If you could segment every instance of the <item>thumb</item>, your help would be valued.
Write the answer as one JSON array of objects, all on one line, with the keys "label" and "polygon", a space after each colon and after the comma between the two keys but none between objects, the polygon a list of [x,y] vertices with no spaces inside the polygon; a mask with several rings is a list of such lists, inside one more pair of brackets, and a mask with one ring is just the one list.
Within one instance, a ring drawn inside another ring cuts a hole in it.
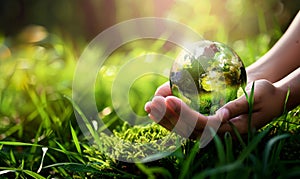
[{"label": "thumb", "polygon": [[248,108],[248,101],[247,101],[245,96],[241,96],[241,97],[226,104],[215,113],[223,118],[222,119],[223,122],[228,121],[233,118],[243,114],[247,114],[249,109]]}]

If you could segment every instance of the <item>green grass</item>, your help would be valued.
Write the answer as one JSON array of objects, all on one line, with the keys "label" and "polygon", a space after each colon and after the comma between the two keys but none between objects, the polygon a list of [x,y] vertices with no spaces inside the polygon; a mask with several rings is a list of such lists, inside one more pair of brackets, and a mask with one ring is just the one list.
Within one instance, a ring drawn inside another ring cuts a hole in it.
[{"label": "green grass", "polygon": [[[73,54],[77,52],[70,42],[57,38],[49,44],[26,45],[21,47],[14,47],[10,56],[0,60],[0,178],[146,178],[282,178],[295,178],[300,176],[300,107],[287,111],[281,116],[265,127],[257,131],[249,130],[248,138],[237,133],[235,137],[226,132],[224,136],[215,136],[212,142],[204,148],[199,148],[199,143],[191,140],[183,142],[163,128],[149,120],[145,121],[135,121],[138,125],[132,126],[122,121],[114,110],[110,99],[111,85],[121,65],[128,59],[150,52],[160,52],[175,58],[177,51],[165,49],[162,41],[133,42],[115,52],[109,58],[109,62],[100,69],[95,88],[99,114],[107,126],[113,133],[113,137],[102,132],[94,133],[98,145],[92,145],[82,133],[77,123],[73,109],[83,115],[71,99],[72,79],[77,60]],[[213,34],[214,40],[226,42],[234,48],[247,66],[264,54],[270,47],[272,36],[266,33],[265,21],[260,13],[259,19],[260,33],[255,36],[240,40],[230,41],[229,32],[223,26]],[[146,115],[143,109],[145,102],[151,99],[157,87],[168,79],[160,76],[150,75],[138,79],[133,85],[129,93],[130,97],[130,105],[133,111],[140,115]],[[144,157],[146,152],[150,153],[153,149],[161,151],[144,159],[150,161],[145,163],[138,162],[128,163],[116,160],[119,157],[131,160]],[[210,32],[213,27],[195,25],[197,20],[190,20],[187,24]],[[249,104],[249,124],[251,121],[251,111],[253,107],[253,92],[247,97]],[[213,17],[205,15],[205,7],[196,7],[203,10],[199,15],[206,16],[202,20],[210,21]],[[119,140],[141,144],[133,147]],[[161,143],[171,141],[174,145],[168,146],[160,145],[159,139]],[[208,8],[210,1],[202,1]],[[168,154],[168,150],[177,148],[174,152]],[[90,133],[94,131],[92,126],[88,126]],[[1,37],[0,45],[7,39]],[[183,14],[192,12],[184,10]],[[144,145],[148,143],[152,146]]]},{"label": "green grass", "polygon": [[[59,177],[64,178],[142,178],[146,177],[151,178],[161,177],[166,178],[233,178],[237,177],[250,178],[275,177],[284,178],[298,176],[300,160],[299,155],[299,141],[300,133],[298,120],[300,116],[299,107],[291,111],[287,111],[279,118],[264,128],[258,131],[250,130],[247,140],[236,132],[236,140],[228,132],[223,136],[216,136],[210,144],[204,148],[199,149],[199,143],[189,140],[184,143],[172,153],[165,156],[165,148],[161,148],[161,152],[153,156],[147,156],[150,160],[156,157],[166,156],[161,159],[145,163],[127,163],[114,159],[120,157],[133,158],[146,156],[140,151],[146,151],[142,145],[133,149],[119,140],[121,137],[124,141],[141,143],[154,142],[169,135],[168,131],[156,124],[151,123],[140,126],[131,126],[118,120],[117,115],[113,111],[102,117],[117,138],[101,133],[97,134],[98,141],[105,141],[98,144],[103,144],[100,148],[89,144],[88,140],[82,135],[73,114],[73,107],[76,111],[76,105],[72,103],[69,88],[60,86],[64,78],[68,79],[67,83],[71,83],[70,74],[65,73],[61,76],[59,81],[55,80],[51,81],[52,76],[38,76],[42,72],[20,69],[24,76],[28,79],[34,76],[37,78],[35,84],[26,83],[24,87],[19,87],[17,81],[13,81],[18,70],[13,71],[2,78],[11,82],[2,88],[1,103],[1,124],[0,159],[0,176],[6,178],[24,178],[28,177],[39,178]],[[143,107],[144,103],[151,98],[157,86],[161,84],[165,79],[151,86],[154,77],[148,77],[144,79],[150,81],[147,87],[148,96],[141,100],[130,99],[134,108]],[[52,59],[45,58],[44,61],[35,63],[34,69],[46,69],[45,63]],[[13,58],[3,62],[1,70],[5,70],[10,65],[18,63],[18,60],[13,63]],[[141,93],[143,84],[140,79],[134,86],[136,93]],[[100,110],[110,105],[109,100],[101,100]],[[250,105],[250,115],[253,102],[253,92],[247,97]],[[67,70],[68,65],[61,69],[57,69],[56,73]],[[123,153],[117,150],[111,153],[102,151],[110,151],[114,149],[122,149]],[[108,79],[104,82],[108,85],[112,79]],[[171,136],[171,140],[177,140],[176,136]],[[65,61],[72,61],[68,55]],[[28,56],[28,61],[36,61]],[[15,95],[19,95],[21,99],[15,98]],[[97,91],[103,95],[105,91]],[[26,98],[26,103],[22,102]]]}]

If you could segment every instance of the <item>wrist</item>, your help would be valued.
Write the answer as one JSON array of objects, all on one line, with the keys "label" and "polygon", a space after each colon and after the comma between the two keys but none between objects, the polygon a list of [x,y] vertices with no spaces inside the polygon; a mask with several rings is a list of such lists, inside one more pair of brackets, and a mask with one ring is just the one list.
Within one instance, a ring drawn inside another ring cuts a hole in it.
[{"label": "wrist", "polygon": [[259,70],[256,70],[252,68],[251,69],[251,65],[250,67],[246,68],[247,78],[247,84],[252,83],[252,82],[257,80],[262,79],[262,72],[261,74]]},{"label": "wrist", "polygon": [[279,92],[279,94],[281,97],[282,100],[283,98],[283,104],[289,92],[289,87],[288,87],[284,85],[279,84],[277,87],[275,84],[275,86]]},{"label": "wrist", "polygon": [[277,88],[278,92],[279,96],[280,94],[280,100],[281,98],[283,109],[281,110],[283,110],[285,106],[286,110],[290,110],[294,107],[293,103],[294,103],[292,99],[292,90],[289,85],[287,85],[283,83],[278,82],[273,85]]},{"label": "wrist", "polygon": [[273,83],[274,81],[275,83],[274,75],[267,75],[270,74],[274,74],[274,72],[272,72],[268,69],[267,65],[265,65],[256,63],[246,68],[247,78],[247,83],[251,83],[251,82],[259,80],[264,79]]}]

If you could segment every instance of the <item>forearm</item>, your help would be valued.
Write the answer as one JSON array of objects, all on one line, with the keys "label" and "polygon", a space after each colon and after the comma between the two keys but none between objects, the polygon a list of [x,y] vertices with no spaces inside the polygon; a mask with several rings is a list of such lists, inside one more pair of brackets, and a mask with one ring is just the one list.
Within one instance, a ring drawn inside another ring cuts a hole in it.
[{"label": "forearm", "polygon": [[288,29],[280,39],[263,57],[247,68],[247,74],[249,78],[249,82],[260,79],[267,79],[268,81],[275,82],[281,79],[288,74],[296,69],[300,66],[300,10],[291,24]]},{"label": "forearm", "polygon": [[300,67],[298,68],[287,76],[281,80],[275,83],[274,85],[278,88],[284,93],[287,94],[288,90],[290,90],[290,94],[288,98],[287,104],[286,106],[288,110],[290,110],[300,104]]}]

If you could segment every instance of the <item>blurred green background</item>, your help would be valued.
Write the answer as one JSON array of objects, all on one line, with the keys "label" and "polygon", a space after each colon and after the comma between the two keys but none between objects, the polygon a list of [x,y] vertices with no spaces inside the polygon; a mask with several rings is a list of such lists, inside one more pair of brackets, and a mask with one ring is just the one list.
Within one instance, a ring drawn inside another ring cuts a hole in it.
[{"label": "blurred green background", "polygon": [[[252,63],[267,51],[280,37],[299,9],[300,2],[291,0],[269,0],[265,1],[253,0],[168,0],[161,1],[157,0],[72,0],[62,1],[58,0],[0,0],[0,7],[0,135],[0,139],[11,137],[15,140],[20,139],[28,142],[37,134],[31,129],[45,131],[45,135],[50,135],[53,131],[60,136],[66,121],[72,120],[72,107],[69,102],[64,96],[71,97],[72,79],[77,60],[88,43],[97,35],[107,28],[117,23],[134,18],[149,16],[168,18],[186,24],[207,39],[225,43],[232,47],[242,58],[246,66]],[[99,115],[108,120],[117,118],[112,109],[109,92],[114,77],[124,59],[133,58],[141,54],[151,52],[159,52],[169,54],[175,58],[177,53],[164,42],[158,41],[145,40],[126,44],[111,55],[109,64],[100,69],[99,74],[102,78],[97,82],[96,91],[96,97],[99,108]],[[143,80],[139,79],[132,88],[130,102],[134,111],[145,116],[143,108],[145,102],[150,99],[156,88],[167,79],[147,77]]]},{"label": "blurred green background", "polygon": [[[58,33],[75,41],[79,39],[90,40],[103,30],[119,22],[133,18],[148,16],[163,17],[170,18],[185,23],[208,37],[213,37],[213,34],[220,28],[227,33],[230,40],[240,38],[244,38],[250,35],[254,35],[258,32],[259,28],[267,28],[263,30],[271,30],[274,26],[274,21],[278,22],[282,29],[285,29],[295,14],[299,10],[300,4],[298,1],[288,0],[270,0],[262,1],[256,0],[252,1],[230,0],[214,0],[210,1],[204,0],[197,1],[173,0],[166,0],[162,1],[156,0],[146,0],[142,2],[137,0],[125,0],[121,1],[113,0],[71,0],[65,1],[53,0],[49,1],[25,0],[2,0],[0,3],[0,31],[3,36],[14,36],[21,32],[23,28],[32,24],[44,26],[50,32]],[[262,16],[266,18],[267,22],[266,27],[259,27]]]},{"label": "blurred green background", "polygon": [[[131,173],[138,177],[143,173],[171,170],[166,173],[174,176],[183,171],[183,176],[193,175],[189,170],[197,173],[208,167],[231,167],[230,163],[218,162],[228,157],[233,161],[231,144],[226,146],[227,156],[219,147],[220,155],[216,155],[215,149],[208,148],[194,161],[201,165],[193,165],[195,149],[187,145],[181,150],[165,160],[159,160],[153,164],[153,170],[140,164],[136,166],[109,160],[101,153],[91,146],[83,136],[75,118],[71,101],[72,95],[72,81],[77,62],[81,54],[90,41],[105,29],[117,23],[134,18],[150,16],[168,18],[185,24],[209,40],[222,42],[232,47],[241,58],[246,66],[252,63],[266,53],[281,36],[300,8],[300,1],[295,0],[142,0],[0,0],[0,165],[1,175],[8,171],[8,178],[17,177],[24,178],[28,175],[40,179],[38,168],[43,160],[41,146],[45,146],[50,149],[46,155],[43,168],[40,174],[45,176],[63,178],[89,177],[91,173],[106,177],[118,177]],[[143,142],[152,141],[165,136],[168,132],[158,125],[154,124],[144,128],[137,126],[122,125],[112,105],[110,92],[113,81],[123,64],[132,59],[153,53],[163,54],[174,59],[178,53],[178,48],[161,40],[149,39],[141,39],[124,45],[113,52],[101,68],[95,86],[95,93],[99,115],[110,129],[115,129],[114,134],[131,141]],[[144,103],[151,99],[157,87],[169,79],[155,75],[148,75],[137,79],[130,88],[129,94],[129,102],[133,111],[140,115],[145,116]],[[239,162],[233,170],[237,170],[238,176],[263,176],[265,171],[259,164],[261,149],[251,144],[252,148],[242,171]],[[290,125],[275,126],[274,131],[292,131],[300,126],[298,121],[300,112],[298,107],[295,112],[289,114]],[[299,138],[296,134],[297,143],[292,143],[287,146],[287,157],[298,158]],[[273,156],[274,162],[269,165],[267,152],[266,163],[271,171],[285,170],[289,165],[282,168],[279,157]],[[256,158],[250,153],[253,148],[258,149]],[[116,139],[112,145],[121,144],[120,140]],[[278,120],[278,124],[285,124],[285,120]],[[276,151],[278,155],[281,148],[280,144]],[[157,168],[157,164],[167,169]],[[185,157],[193,150],[190,157]],[[255,161],[250,166],[248,161]],[[299,172],[299,167],[293,171]],[[244,153],[238,151],[237,155]],[[275,142],[272,138],[271,145]],[[133,178],[131,174],[127,178]],[[257,174],[253,175],[250,170]],[[128,153],[123,154],[130,157]]]}]

